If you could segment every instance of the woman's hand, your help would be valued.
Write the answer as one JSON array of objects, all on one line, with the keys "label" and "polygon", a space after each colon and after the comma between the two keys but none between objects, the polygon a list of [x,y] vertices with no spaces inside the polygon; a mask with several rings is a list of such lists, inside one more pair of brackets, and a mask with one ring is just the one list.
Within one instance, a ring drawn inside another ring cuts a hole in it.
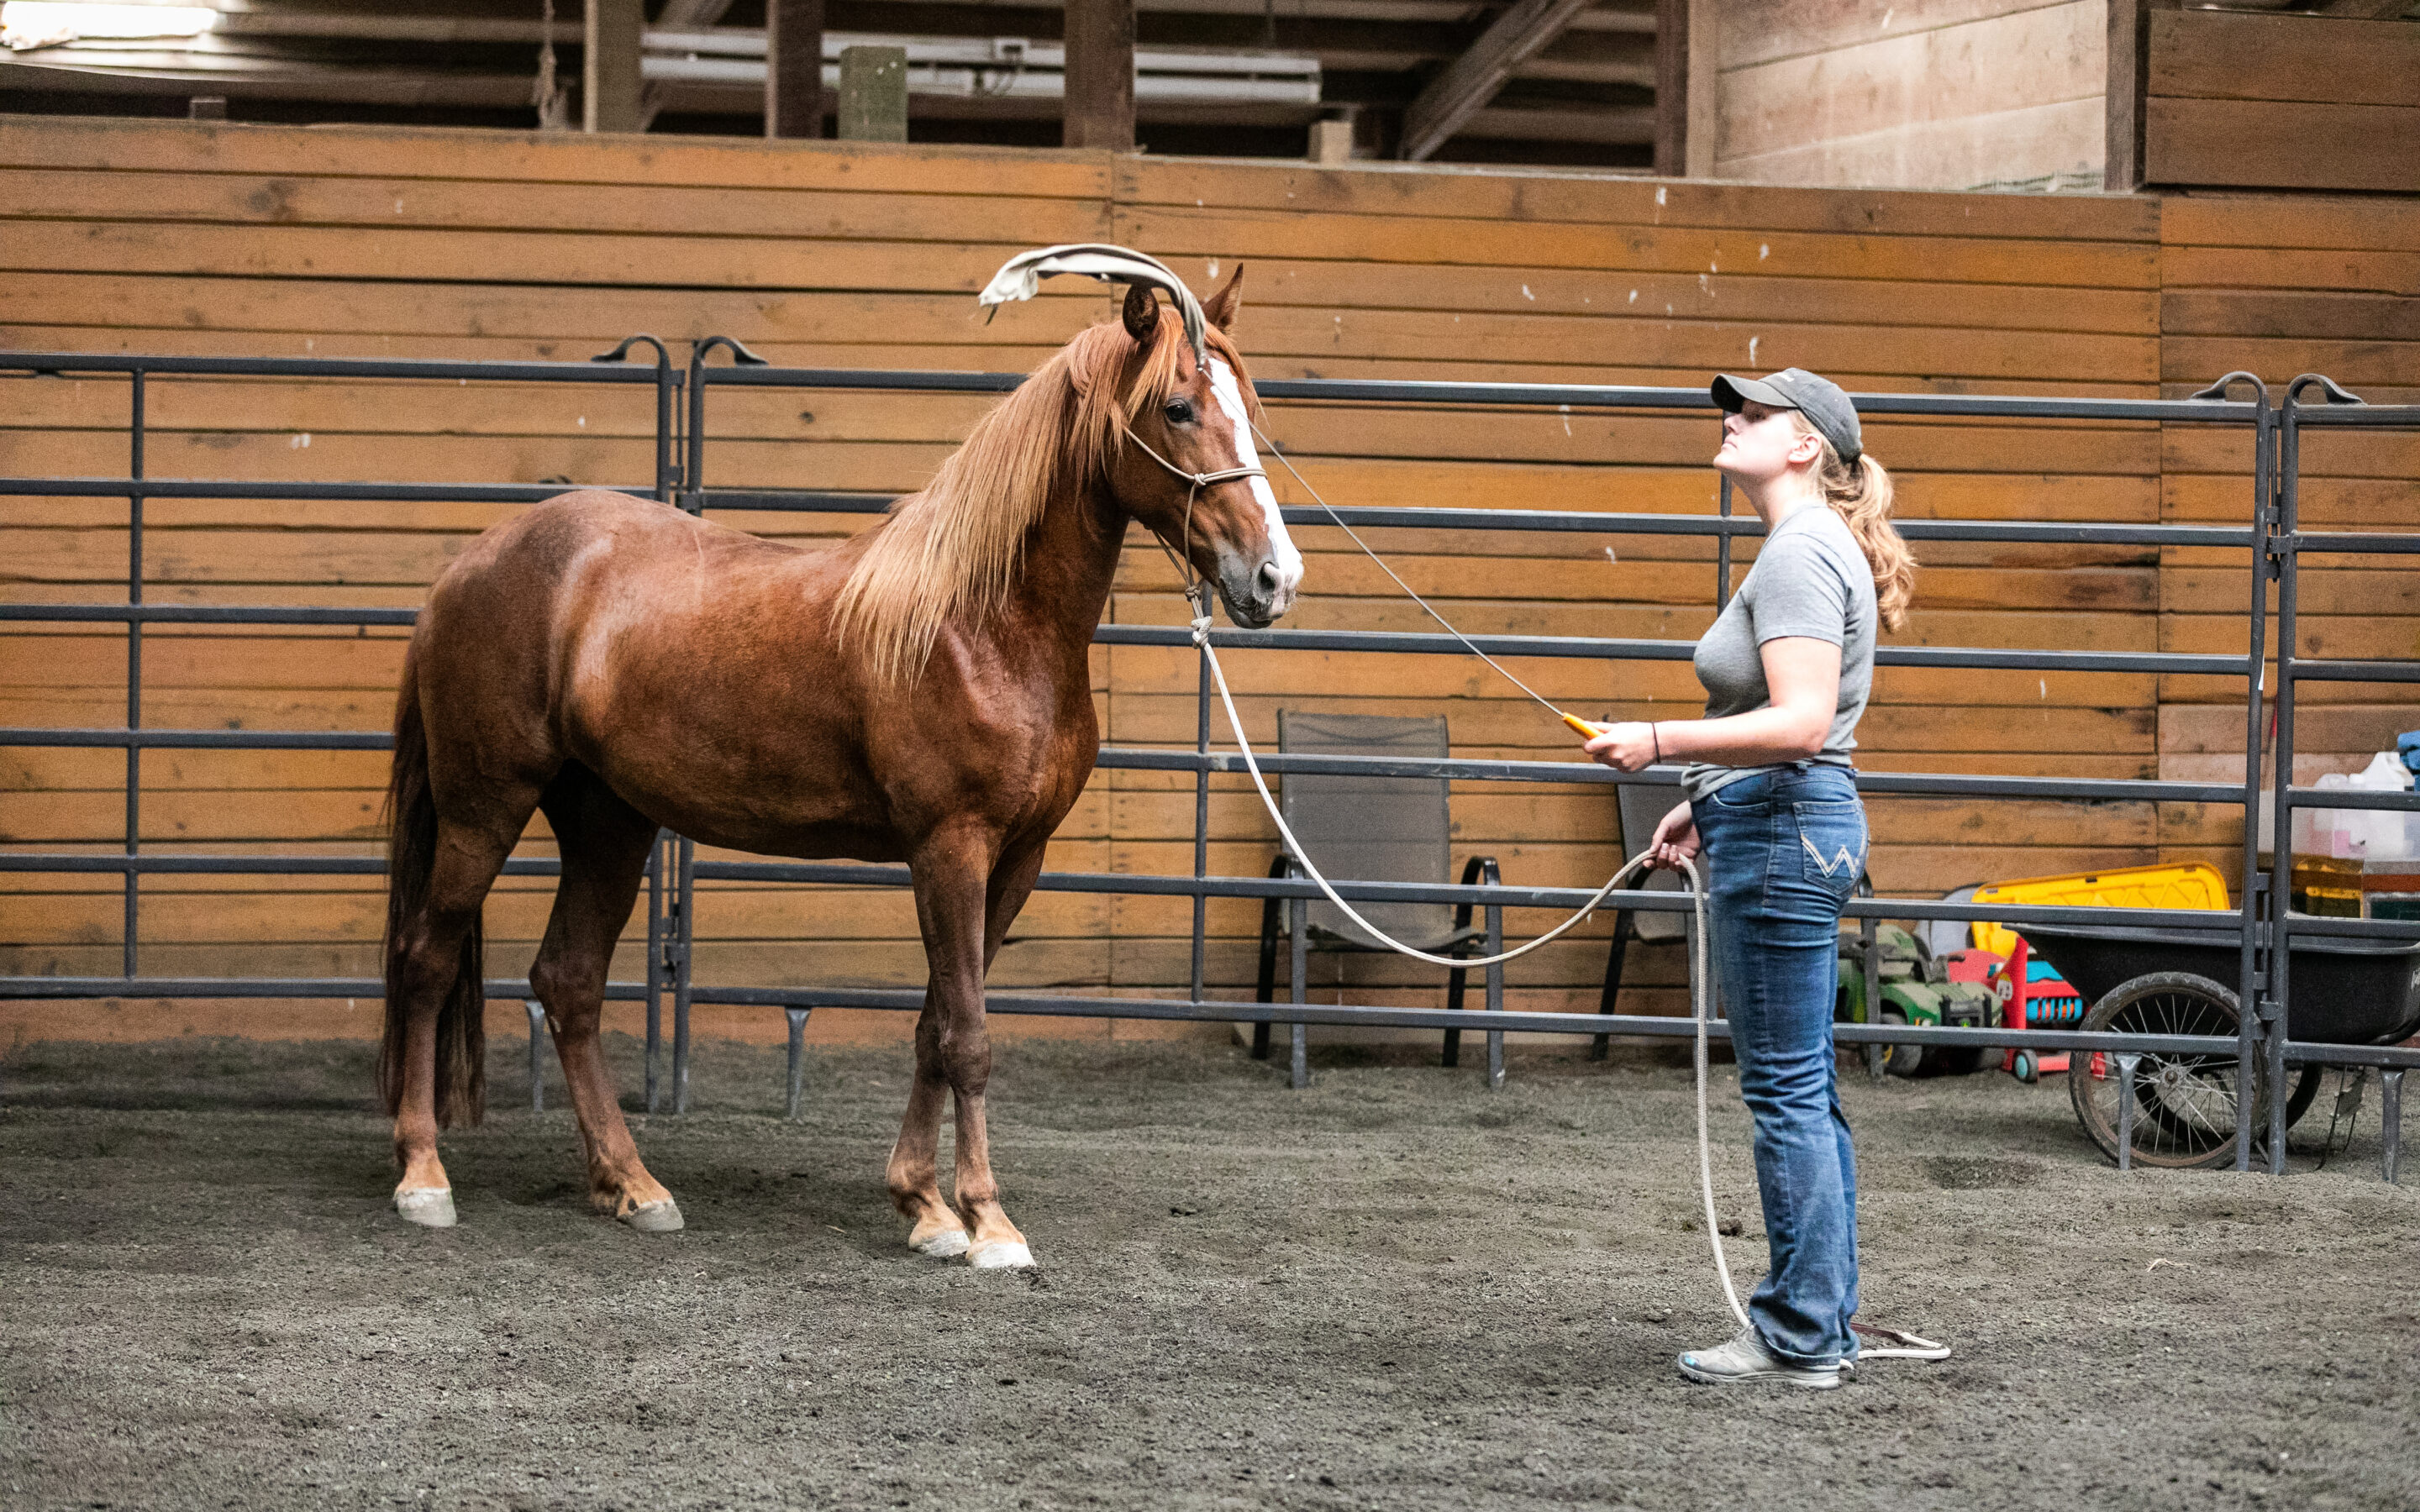
[{"label": "woman's hand", "polygon": [[1651,868],[1683,872],[1684,862],[1699,854],[1700,842],[1690,804],[1683,802],[1673,809],[1660,821],[1649,847]]},{"label": "woman's hand", "polygon": [[1623,722],[1607,726],[1602,733],[1586,743],[1584,749],[1593,760],[1620,771],[1636,773],[1655,762],[1657,744],[1652,725],[1642,722]]}]

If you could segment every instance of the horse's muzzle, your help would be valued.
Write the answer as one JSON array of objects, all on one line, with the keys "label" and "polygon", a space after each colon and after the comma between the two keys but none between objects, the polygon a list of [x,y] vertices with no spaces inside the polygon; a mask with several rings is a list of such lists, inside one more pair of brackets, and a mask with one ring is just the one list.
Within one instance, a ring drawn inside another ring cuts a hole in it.
[{"label": "horse's muzzle", "polygon": [[1273,558],[1250,565],[1236,558],[1223,563],[1218,580],[1224,608],[1232,622],[1241,627],[1254,629],[1265,627],[1287,612],[1296,600],[1300,570],[1287,571]]}]

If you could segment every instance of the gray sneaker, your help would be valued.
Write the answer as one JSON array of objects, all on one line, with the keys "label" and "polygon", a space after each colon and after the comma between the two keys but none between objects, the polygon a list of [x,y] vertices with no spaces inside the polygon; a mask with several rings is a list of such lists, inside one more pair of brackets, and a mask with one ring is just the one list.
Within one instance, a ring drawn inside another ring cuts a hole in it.
[{"label": "gray sneaker", "polygon": [[1684,1377],[1700,1383],[1726,1384],[1771,1381],[1807,1389],[1826,1390],[1838,1388],[1843,1376],[1839,1365],[1799,1365],[1775,1355],[1752,1329],[1745,1330],[1725,1345],[1707,1350],[1686,1352],[1678,1357],[1678,1367]]}]

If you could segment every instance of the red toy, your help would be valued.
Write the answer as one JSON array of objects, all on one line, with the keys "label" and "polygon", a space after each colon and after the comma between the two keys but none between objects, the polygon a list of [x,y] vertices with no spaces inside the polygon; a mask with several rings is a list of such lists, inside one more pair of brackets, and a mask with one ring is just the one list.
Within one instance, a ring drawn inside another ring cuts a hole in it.
[{"label": "red toy", "polygon": [[[1960,951],[1960,956],[1980,957],[1989,964],[1982,978],[2002,1006],[2005,1028],[2071,1028],[2081,1024],[2086,1008],[2079,993],[2046,962],[2033,959],[2021,934],[2013,953],[2005,959],[1982,950]],[[2068,1055],[2041,1056],[2031,1050],[2012,1048],[2004,1052],[2003,1069],[2027,1084],[2046,1073],[2065,1072],[2071,1068]],[[1952,957],[1952,980],[1961,980],[1956,963],[1961,957]]]}]

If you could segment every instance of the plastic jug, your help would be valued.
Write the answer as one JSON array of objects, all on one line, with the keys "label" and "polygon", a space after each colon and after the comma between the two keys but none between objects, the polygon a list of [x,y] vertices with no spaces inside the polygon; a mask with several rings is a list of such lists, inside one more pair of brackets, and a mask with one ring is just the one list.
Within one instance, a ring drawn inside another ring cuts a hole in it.
[{"label": "plastic jug", "polygon": [[[2420,816],[2407,811],[2345,809],[2296,809],[2292,848],[2299,854],[2354,860],[2390,861],[2420,859]],[[2313,785],[2319,790],[2405,793],[2413,790],[2412,775],[2395,752],[2379,752],[2365,770],[2351,775],[2334,773],[2321,775]]]},{"label": "plastic jug", "polygon": [[[2401,810],[2343,810],[2360,850],[2355,853],[2372,861],[2409,861],[2420,854],[2420,837],[2413,834],[2413,812]],[[2365,770],[2350,777],[2347,786],[2355,791],[2407,794],[2413,789],[2412,774],[2395,751],[2381,751]]]}]

